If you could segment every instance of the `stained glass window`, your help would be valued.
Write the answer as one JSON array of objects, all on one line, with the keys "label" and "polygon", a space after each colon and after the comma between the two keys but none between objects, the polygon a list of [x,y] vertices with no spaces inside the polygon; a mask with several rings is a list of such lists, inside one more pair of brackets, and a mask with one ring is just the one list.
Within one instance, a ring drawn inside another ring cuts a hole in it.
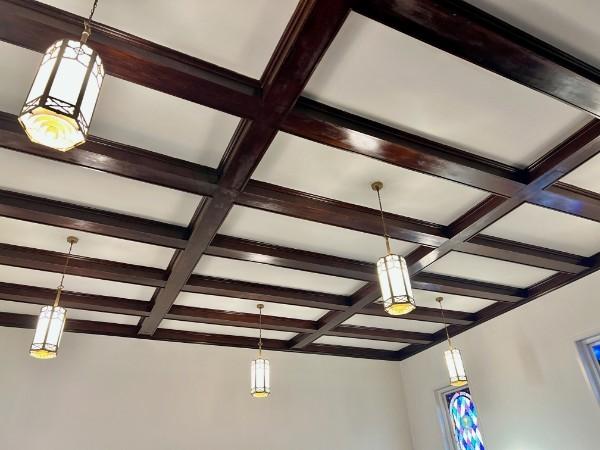
[{"label": "stained glass window", "polygon": [[600,364],[600,343],[599,343],[592,346],[592,350],[595,358],[598,363]]},{"label": "stained glass window", "polygon": [[471,397],[469,389],[465,388],[458,391],[454,391],[446,394],[446,400],[448,409],[454,432],[455,441],[459,450],[485,450],[479,426],[477,409]]}]

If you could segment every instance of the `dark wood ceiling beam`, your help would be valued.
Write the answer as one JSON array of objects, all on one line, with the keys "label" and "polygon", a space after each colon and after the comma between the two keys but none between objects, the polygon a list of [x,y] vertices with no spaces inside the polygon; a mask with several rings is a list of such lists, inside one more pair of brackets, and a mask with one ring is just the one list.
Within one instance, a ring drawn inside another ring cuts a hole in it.
[{"label": "dark wood ceiling beam", "polygon": [[522,187],[522,171],[515,168],[396,129],[305,98],[302,98],[282,125],[282,131],[323,144],[369,157],[408,169],[454,181],[483,190],[505,196],[510,196]]},{"label": "dark wood ceiling beam", "polygon": [[[61,305],[67,308],[70,308],[102,312],[140,316],[145,316],[149,314],[149,302],[106,296],[79,293],[68,291],[63,291],[61,298]],[[39,305],[53,305],[56,294],[56,289],[52,289],[8,283],[0,283],[0,299],[2,300]]]},{"label": "dark wood ceiling beam", "polygon": [[319,61],[333,40],[350,11],[350,0],[334,0],[327,2],[302,0],[298,5],[261,79],[262,95],[262,108],[257,120],[242,119],[228,147],[219,167],[219,188],[212,199],[204,201],[198,210],[187,246],[173,261],[171,273],[164,288],[156,293],[152,314],[141,322],[139,333],[145,335],[152,335],[173,304],[235,202],[238,192],[245,187],[258,164],[274,138],[282,121],[294,105]]},{"label": "dark wood ceiling beam", "polygon": [[347,297],[340,295],[282,287],[270,285],[196,275],[192,275],[183,288],[183,292],[188,292],[225,297],[240,298],[257,301],[285,304],[331,310],[344,310],[350,305]]},{"label": "dark wood ceiling beam", "polygon": [[413,288],[445,294],[451,294],[486,299],[501,302],[520,302],[526,295],[526,290],[507,286],[442,275],[431,273],[420,272],[411,279]]},{"label": "dark wood ceiling beam", "polygon": [[[72,255],[65,273],[72,275],[155,287],[164,287],[166,272],[160,269],[130,264]],[[61,273],[64,269],[66,254],[62,253],[7,244],[0,244],[0,265],[5,265],[49,272]]]},{"label": "dark wood ceiling beam", "polygon": [[328,335],[332,336],[353,338],[374,340],[414,344],[426,344],[431,342],[431,335],[426,333],[413,332],[398,330],[384,329],[368,327],[348,325],[341,325],[328,332]]},{"label": "dark wood ceiling beam", "polygon": [[[161,328],[156,331],[153,336],[140,336],[137,332],[137,326],[84,320],[68,319],[65,326],[65,333],[79,333],[165,341],[247,348],[257,348],[257,339],[248,337],[210,334]],[[398,359],[397,352],[374,349],[315,344],[301,350],[292,350],[296,352],[336,356],[351,357],[393,361]],[[0,326],[17,328],[34,329],[37,322],[37,316],[31,315],[0,312]],[[285,340],[263,339],[263,349],[271,351],[290,351]]]},{"label": "dark wood ceiling beam", "polygon": [[93,136],[88,136],[87,141],[75,151],[63,152],[49,151],[47,147],[32,143],[27,137],[18,123],[16,116],[0,111],[0,146],[27,154],[46,158],[121,176],[132,179],[199,195],[211,195],[215,190],[218,177],[217,170],[146,150],[111,141]]},{"label": "dark wood ceiling beam", "polygon": [[435,47],[525,86],[560,100],[600,118],[600,71],[589,65],[463,1],[442,2],[434,0],[358,0],[353,7],[357,12]]},{"label": "dark wood ceiling beam", "polygon": [[98,234],[173,248],[180,248],[185,247],[188,232],[185,228],[173,225],[113,212],[104,211],[96,209],[4,190],[0,190],[0,216]]},{"label": "dark wood ceiling beam", "polygon": [[[113,28],[95,22],[91,25],[93,31],[88,42],[101,54],[106,72],[110,75],[193,102],[231,114],[252,119],[258,115],[261,107],[260,88],[258,81]],[[24,0],[0,0],[0,39],[7,42],[39,52],[44,52],[55,40],[66,38],[79,40],[83,27],[84,18],[41,3]]]},{"label": "dark wood ceiling beam", "polygon": [[[443,323],[439,309],[438,309],[419,306],[410,313],[402,317],[403,320],[413,320],[426,321],[436,323]],[[446,323],[458,325],[469,325],[476,320],[475,314],[461,311],[446,310],[445,313]],[[372,303],[363,308],[358,314],[365,315],[369,315],[390,318],[394,319],[384,309],[382,304],[376,303]]]},{"label": "dark wood ceiling beam", "polygon": [[598,222],[600,222],[600,194],[564,183],[558,182],[541,191],[535,195],[528,198],[528,202],[551,209]]},{"label": "dark wood ceiling beam", "polygon": [[[381,219],[377,210],[322,197],[254,180],[251,180],[235,202],[240,205],[289,216],[373,234],[381,235]],[[386,213],[386,222],[389,234],[393,238],[426,245],[435,246],[440,245],[447,240],[443,226],[401,216]]]}]

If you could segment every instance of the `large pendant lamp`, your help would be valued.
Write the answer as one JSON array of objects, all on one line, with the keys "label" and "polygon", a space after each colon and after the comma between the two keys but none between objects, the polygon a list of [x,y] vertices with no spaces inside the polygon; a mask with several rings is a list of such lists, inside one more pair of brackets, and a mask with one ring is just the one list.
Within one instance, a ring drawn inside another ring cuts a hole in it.
[{"label": "large pendant lamp", "polygon": [[270,370],[269,361],[262,357],[262,310],[264,307],[263,303],[256,306],[259,310],[259,342],[258,349],[259,347],[258,358],[252,361],[251,366],[251,395],[255,398],[265,398],[269,396],[271,391],[270,386]]},{"label": "large pendant lamp", "polygon": [[70,236],[66,239],[69,244],[69,251],[65,263],[60,283],[57,289],[55,300],[53,306],[46,306],[42,307],[38,320],[33,340],[30,349],[30,355],[37,359],[51,359],[56,357],[60,343],[66,319],[66,309],[59,305],[65,275],[71,255],[73,245],[78,242],[78,238]]},{"label": "large pendant lamp", "polygon": [[437,297],[436,300],[439,304],[449,346],[449,349],[445,351],[445,360],[449,375],[451,386],[460,387],[465,386],[468,382],[461,355],[459,349],[453,347],[451,341],[447,325],[445,321],[444,311],[442,305],[443,297]]},{"label": "large pendant lamp", "polygon": [[396,316],[407,314],[416,308],[412,292],[406,261],[402,256],[392,253],[383,212],[380,192],[383,187],[383,183],[379,181],[371,183],[371,188],[377,192],[385,242],[387,251],[387,255],[381,258],[377,262],[377,271],[384,307],[386,312],[391,315]]},{"label": "large pendant lamp", "polygon": [[43,58],[18,120],[31,141],[61,151],[67,151],[85,142],[104,76],[104,70],[100,55],[85,43],[91,33],[90,23],[99,0],[95,0],[89,17],[84,23],[84,30],[79,41],[65,38],[57,41],[48,48]]}]

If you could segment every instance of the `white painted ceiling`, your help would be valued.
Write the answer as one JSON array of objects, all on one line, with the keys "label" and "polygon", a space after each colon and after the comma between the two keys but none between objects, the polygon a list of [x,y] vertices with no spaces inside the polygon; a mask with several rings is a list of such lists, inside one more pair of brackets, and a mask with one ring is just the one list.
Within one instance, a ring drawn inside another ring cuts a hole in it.
[{"label": "white painted ceiling", "polygon": [[394,127],[420,135],[505,163],[523,167],[533,162],[590,119],[585,113],[470,64],[373,21],[352,13],[315,72],[306,89],[308,95],[333,106],[386,123]]},{"label": "white painted ceiling", "polygon": [[[414,172],[367,157],[336,149],[317,143],[280,132],[277,136],[254,174],[254,178],[276,184],[334,199],[378,209],[377,195],[370,187],[372,182],[378,180],[385,184],[381,192],[383,205],[386,211],[422,220],[443,224],[448,224],[487,196],[484,192],[456,183],[439,178]],[[428,192],[428,201],[423,201],[422,192]]]},{"label": "white painted ceiling", "polygon": [[[223,234],[308,251],[316,252],[373,263],[385,253],[385,246],[384,239],[380,236],[360,232],[300,219],[235,205],[219,232]],[[415,249],[418,245],[392,239],[393,250],[399,254],[406,255]]]},{"label": "white painted ceiling", "polygon": [[[305,94],[327,104],[507,164],[525,167],[591,119],[577,110],[352,13],[307,86]],[[369,184],[376,179],[384,182],[383,204],[386,211],[446,226],[488,195],[475,189],[279,132],[256,171],[253,178],[320,196],[377,209],[377,198]],[[101,0],[95,17],[98,21],[259,80],[297,3],[293,0],[221,0],[166,2],[158,0],[127,2]],[[238,123],[238,118],[109,76],[105,80],[90,132],[96,136],[216,168]],[[0,188],[187,227],[202,197],[0,148]],[[262,242],[373,263],[385,250],[382,237],[235,205],[219,233]],[[600,62],[600,36],[593,13],[599,6],[590,0],[575,0],[569,4],[555,0],[471,0],[537,35],[593,62]],[[78,255],[166,269],[174,253],[171,249],[0,217],[0,242],[61,252],[66,251],[66,235],[75,234],[82,239],[73,252]],[[485,230],[487,234],[587,256],[600,251],[599,224],[526,204]],[[194,273],[246,281],[350,296],[363,282],[255,263],[203,256]],[[425,271],[524,288],[551,276],[552,271],[454,252],[427,267]],[[42,55],[0,41],[0,111],[18,115]],[[150,301],[154,288],[67,275],[65,290]],[[256,314],[256,301],[182,292],[175,304]],[[441,330],[442,324],[397,318],[356,315],[344,324],[431,333]],[[0,265],[0,282],[56,288],[60,275]],[[257,337],[256,329],[164,320],[160,327],[200,332]],[[600,193],[598,156],[560,180]],[[264,314],[317,321],[326,310],[265,302]],[[406,344],[326,336],[316,343],[397,350]],[[445,309],[474,313],[496,302],[445,294]],[[69,317],[136,325],[139,317],[69,309]],[[91,4],[75,0],[56,0],[45,2],[85,16]],[[37,314],[39,305],[0,301],[0,311]],[[419,307],[438,308],[434,292],[415,290],[415,301]],[[392,242],[393,250],[406,256],[418,246],[397,240]],[[266,338],[289,339],[296,334],[265,331]]]},{"label": "white painted ceiling", "polygon": [[203,256],[193,272],[197,274],[237,280],[300,289],[307,289],[334,294],[349,295],[362,286],[364,282],[302,271],[263,264],[210,256]]},{"label": "white painted ceiling", "polygon": [[[530,204],[524,204],[505,216],[484,230],[482,233],[498,237],[531,244],[583,256],[591,256],[600,250],[600,223]],[[543,233],[539,225],[543,223]]]},{"label": "white painted ceiling", "polygon": [[598,17],[600,17],[600,3],[594,0],[466,0],[470,3],[556,47],[585,61],[597,67],[600,66],[600,30],[598,26]]},{"label": "white painted ceiling", "polygon": [[[189,0],[179,0],[175,3],[156,0],[125,2],[118,0],[104,0],[99,3],[93,20],[111,26],[151,41],[255,78],[260,78],[297,4],[297,0],[205,0],[201,1]],[[89,2],[78,0],[44,0],[43,2],[79,15],[87,17],[91,6]]]},{"label": "white painted ceiling", "polygon": [[555,273],[554,271],[514,263],[510,262],[456,252],[452,252],[425,268],[425,272],[429,272],[480,281],[500,284],[520,288],[525,288],[547,278]]}]

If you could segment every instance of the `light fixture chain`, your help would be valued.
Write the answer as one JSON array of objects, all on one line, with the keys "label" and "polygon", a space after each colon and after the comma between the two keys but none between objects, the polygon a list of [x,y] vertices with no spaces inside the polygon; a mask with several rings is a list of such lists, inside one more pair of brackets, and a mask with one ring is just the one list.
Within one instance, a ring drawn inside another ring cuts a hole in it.
[{"label": "light fixture chain", "polygon": [[259,356],[261,356],[262,352],[262,308],[259,308]]},{"label": "light fixture chain", "polygon": [[389,241],[389,234],[388,234],[383,211],[381,198],[380,193],[380,188],[376,189],[377,194],[382,224],[385,241],[386,243],[386,247],[388,254],[391,254],[391,249]]},{"label": "light fixture chain", "polygon": [[88,22],[91,22],[93,16],[95,12],[98,2],[98,0],[95,0],[94,2],[88,18]]},{"label": "light fixture chain", "polygon": [[450,347],[452,348],[451,338],[450,337],[448,329],[448,326],[445,319],[444,309],[443,308],[442,301],[439,301],[440,308],[441,312],[442,319],[444,324],[444,328],[446,333],[448,342]]},{"label": "light fixture chain", "polygon": [[94,2],[87,20],[84,20],[84,30],[82,33],[80,41],[83,44],[85,44],[91,34],[91,21],[94,14],[95,13],[98,2],[98,0],[94,0]]}]

